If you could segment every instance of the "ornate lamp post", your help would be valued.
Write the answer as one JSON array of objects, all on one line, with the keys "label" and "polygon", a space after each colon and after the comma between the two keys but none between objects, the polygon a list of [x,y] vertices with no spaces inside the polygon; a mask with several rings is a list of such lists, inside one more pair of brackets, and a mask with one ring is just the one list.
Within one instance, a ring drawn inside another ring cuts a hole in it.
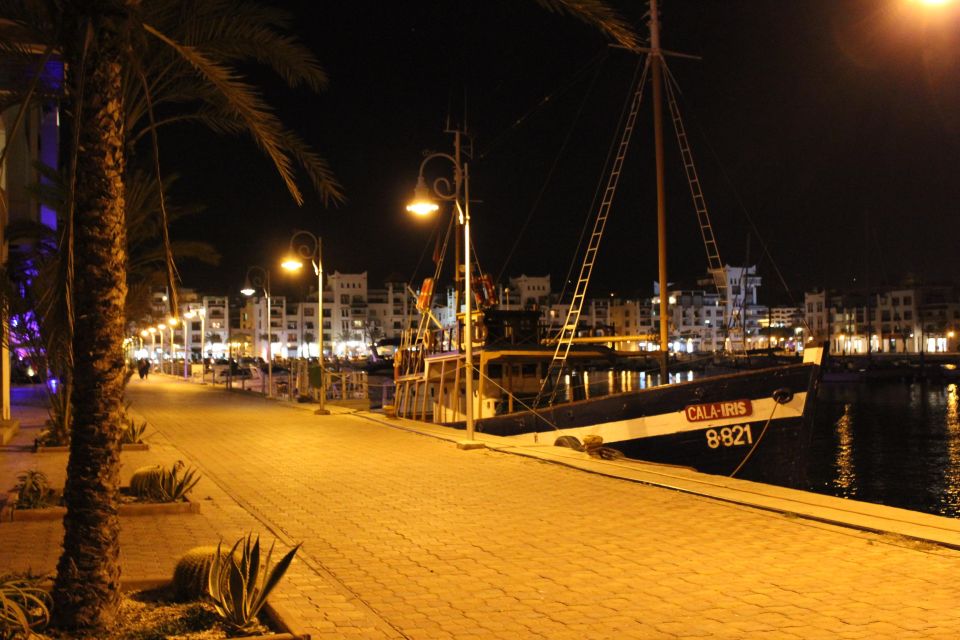
[{"label": "ornate lamp post", "polygon": [[[184,314],[184,317],[191,320],[194,318],[199,317],[201,324],[200,350],[201,372],[201,384],[204,380],[205,370],[205,358],[204,354],[205,346],[205,308],[201,308],[195,310],[191,309]],[[185,346],[185,373],[186,371],[186,348]],[[185,325],[185,336],[187,330]],[[192,337],[191,339],[191,348],[192,346]]]},{"label": "ornate lamp post", "polygon": [[272,327],[271,310],[270,278],[269,271],[259,266],[252,266],[248,268],[243,289],[241,289],[241,293],[248,297],[253,296],[257,289],[262,289],[266,300],[266,317],[267,344],[268,384],[267,397],[272,397],[273,390],[272,367],[272,340],[271,331]]},{"label": "ornate lamp post", "polygon": [[318,330],[317,334],[318,354],[318,361],[321,377],[321,386],[319,396],[319,407],[314,413],[324,415],[330,413],[325,408],[325,395],[326,377],[324,369],[323,334],[323,278],[322,255],[322,238],[307,230],[296,230],[290,240],[287,256],[282,263],[283,268],[290,271],[297,271],[303,267],[303,261],[310,260],[318,280]]},{"label": "ornate lamp post", "polygon": [[160,343],[159,370],[161,374],[165,372],[164,368],[164,364],[163,360],[165,355],[164,342],[163,333],[166,328],[166,324],[161,323],[156,326],[156,331],[159,337]]},{"label": "ornate lamp post", "polygon": [[[463,227],[464,303],[465,389],[466,428],[468,440],[474,439],[473,392],[473,334],[471,280],[469,192],[469,176],[468,163],[462,160],[461,141],[462,131],[454,130],[454,155],[442,153],[433,153],[426,156],[421,162],[413,200],[405,209],[419,216],[426,216],[438,210],[439,206],[432,198],[453,202],[460,223]],[[453,184],[446,178],[437,178],[429,189],[423,174],[427,163],[436,158],[443,158],[453,165]]]},{"label": "ornate lamp post", "polygon": [[151,326],[146,329],[146,331],[149,335],[151,339],[150,364],[152,369],[152,361],[156,354],[156,335],[157,331],[156,327]]},{"label": "ornate lamp post", "polygon": [[174,375],[175,357],[175,337],[174,332],[179,320],[175,317],[170,317],[166,323],[169,329],[170,335],[169,352],[170,350],[170,375]]}]

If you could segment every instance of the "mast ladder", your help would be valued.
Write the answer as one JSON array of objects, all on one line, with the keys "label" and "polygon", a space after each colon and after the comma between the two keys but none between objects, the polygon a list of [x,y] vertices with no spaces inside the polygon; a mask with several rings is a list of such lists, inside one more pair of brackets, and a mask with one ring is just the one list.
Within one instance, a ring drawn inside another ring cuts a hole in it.
[{"label": "mast ladder", "polygon": [[700,181],[678,105],[672,83],[668,81],[664,83],[666,90],[667,99],[688,183],[707,255],[708,269],[712,276],[722,304],[726,305],[728,284],[726,271],[720,256],[717,243],[713,231],[705,199],[701,187]]},{"label": "mast ladder", "polygon": [[[575,336],[597,254],[622,170],[630,140],[633,134],[642,99],[647,73],[650,62],[648,57],[641,78],[636,87],[618,147],[596,216],[573,296],[565,319],[560,329],[554,353],[533,406],[538,407],[553,403],[559,386],[559,381]],[[556,380],[550,388],[550,380]]]}]

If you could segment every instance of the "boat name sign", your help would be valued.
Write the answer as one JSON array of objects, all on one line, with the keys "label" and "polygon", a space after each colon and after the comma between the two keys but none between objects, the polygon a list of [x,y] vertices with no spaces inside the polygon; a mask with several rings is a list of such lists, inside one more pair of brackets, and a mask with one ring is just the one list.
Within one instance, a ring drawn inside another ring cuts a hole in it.
[{"label": "boat name sign", "polygon": [[737,418],[752,415],[753,411],[751,401],[747,399],[741,400],[700,404],[687,406],[684,411],[688,422],[697,422],[725,418]]}]

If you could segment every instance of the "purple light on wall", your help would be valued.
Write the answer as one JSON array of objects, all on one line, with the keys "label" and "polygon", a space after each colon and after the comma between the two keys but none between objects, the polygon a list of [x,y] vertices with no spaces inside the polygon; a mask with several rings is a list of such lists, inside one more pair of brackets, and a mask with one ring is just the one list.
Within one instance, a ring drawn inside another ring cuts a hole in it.
[{"label": "purple light on wall", "polygon": [[[59,168],[60,127],[59,106],[57,102],[51,101],[43,106],[41,117],[39,137],[39,161],[48,167]],[[57,227],[57,212],[52,208],[42,203],[40,203],[40,222],[54,231]],[[50,181],[41,176],[41,184],[50,185]]]}]

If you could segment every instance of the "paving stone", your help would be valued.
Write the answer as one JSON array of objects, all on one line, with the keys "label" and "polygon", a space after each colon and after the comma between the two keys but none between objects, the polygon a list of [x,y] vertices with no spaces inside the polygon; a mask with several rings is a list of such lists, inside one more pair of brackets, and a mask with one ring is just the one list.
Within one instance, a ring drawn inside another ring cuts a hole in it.
[{"label": "paving stone", "polygon": [[[130,383],[133,409],[149,422],[150,451],[122,453],[123,475],[142,465],[182,460],[201,471],[202,514],[163,520],[157,517],[123,521],[121,535],[124,576],[169,575],[178,555],[193,546],[233,540],[252,530],[278,543],[278,552],[296,542],[304,543],[275,597],[296,612],[304,630],[317,638],[586,638],[860,638],[960,638],[954,579],[960,567],[960,553],[948,549],[924,550],[862,533],[584,472],[492,450],[459,452],[453,444],[343,413],[321,416],[251,396],[159,379]],[[52,572],[59,553],[60,523],[0,523],[0,569],[27,567]],[[0,482],[11,487],[17,471],[35,464],[62,482],[66,454],[31,455],[13,446],[0,452]],[[24,427],[14,446],[35,437],[36,428],[21,416]]]}]

